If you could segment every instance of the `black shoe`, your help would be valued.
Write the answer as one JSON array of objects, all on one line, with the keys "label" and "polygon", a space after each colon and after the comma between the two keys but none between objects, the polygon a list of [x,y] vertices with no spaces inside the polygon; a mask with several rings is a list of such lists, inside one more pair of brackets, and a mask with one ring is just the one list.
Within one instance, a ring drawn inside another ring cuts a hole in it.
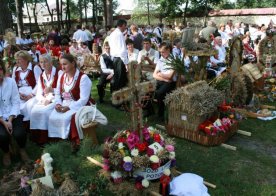
[{"label": "black shoe", "polygon": [[143,113],[143,117],[148,117],[154,115],[154,111],[152,110],[144,110]]}]

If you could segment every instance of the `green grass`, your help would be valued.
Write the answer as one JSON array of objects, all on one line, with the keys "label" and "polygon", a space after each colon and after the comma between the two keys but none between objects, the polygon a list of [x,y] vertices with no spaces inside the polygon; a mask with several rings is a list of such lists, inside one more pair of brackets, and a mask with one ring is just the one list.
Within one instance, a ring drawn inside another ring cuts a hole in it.
[{"label": "green grass", "polygon": [[[252,136],[250,137],[235,134],[227,143],[237,147],[237,151],[228,150],[221,147],[205,147],[191,142],[184,139],[176,138],[176,147],[177,169],[182,172],[189,172],[197,174],[201,176],[207,181],[217,185],[216,189],[208,188],[211,195],[225,196],[223,195],[244,196],[260,195],[267,196],[276,195],[276,120],[270,121],[263,121],[256,119],[249,119],[241,121],[239,129],[252,132]],[[47,146],[44,150],[50,152],[54,158],[54,168],[64,172],[71,173],[72,177],[79,183],[81,189],[83,189],[89,184],[95,185],[94,195],[112,195],[105,190],[105,180],[100,178],[96,175],[98,168],[86,160],[86,156],[91,156],[101,161],[101,147],[95,148],[91,148],[89,143],[86,139],[78,154],[72,154],[70,151],[70,145],[66,142],[62,142]],[[130,124],[129,114],[118,110],[111,106],[110,97],[110,93],[106,91],[106,103],[97,105],[98,109],[107,116],[109,123],[107,126],[99,126],[97,130],[98,140],[102,144],[105,138],[113,135],[119,130],[128,128]],[[27,150],[33,160],[38,158],[42,152],[42,149],[29,142]],[[147,120],[147,124],[152,125],[161,124],[154,115]],[[93,88],[92,95],[97,101],[96,81],[93,81]],[[13,161],[17,163],[18,165],[18,158]],[[3,175],[3,169],[0,174]],[[2,162],[0,166],[2,168]]]}]

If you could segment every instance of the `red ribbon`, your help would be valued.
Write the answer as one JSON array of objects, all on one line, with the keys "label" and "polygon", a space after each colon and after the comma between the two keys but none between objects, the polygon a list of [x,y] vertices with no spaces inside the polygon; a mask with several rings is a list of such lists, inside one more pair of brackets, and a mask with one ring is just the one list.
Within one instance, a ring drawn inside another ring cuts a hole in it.
[{"label": "red ribbon", "polygon": [[166,187],[169,185],[170,181],[170,177],[165,175],[163,175],[160,179],[160,180],[162,187],[162,194],[161,192],[162,196],[164,196],[166,195]]}]

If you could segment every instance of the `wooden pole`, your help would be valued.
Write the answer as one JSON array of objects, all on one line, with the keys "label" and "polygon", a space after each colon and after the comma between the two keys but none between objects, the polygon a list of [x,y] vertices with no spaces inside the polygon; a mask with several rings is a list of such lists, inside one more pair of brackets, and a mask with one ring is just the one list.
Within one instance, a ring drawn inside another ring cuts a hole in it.
[{"label": "wooden pole", "polygon": [[166,131],[166,130],[165,126],[157,124],[156,123],[156,128],[158,128],[164,131]]},{"label": "wooden pole", "polygon": [[104,164],[103,164],[96,160],[91,157],[88,156],[87,159],[94,164],[100,167],[104,168]]},{"label": "wooden pole", "polygon": [[237,147],[226,144],[222,143],[220,146],[230,150],[236,151]]},{"label": "wooden pole", "polygon": [[237,130],[237,133],[242,134],[240,135],[251,136],[251,132],[249,132],[241,130]]}]

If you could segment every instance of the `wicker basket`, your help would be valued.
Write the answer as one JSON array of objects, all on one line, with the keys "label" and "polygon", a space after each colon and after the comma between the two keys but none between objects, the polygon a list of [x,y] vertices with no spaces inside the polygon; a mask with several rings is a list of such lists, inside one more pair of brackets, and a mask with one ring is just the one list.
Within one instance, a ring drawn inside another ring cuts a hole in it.
[{"label": "wicker basket", "polygon": [[189,131],[182,128],[178,128],[174,126],[168,125],[166,127],[167,132],[169,135],[187,139],[196,143],[206,146],[216,146],[221,144],[225,142],[232,136],[233,136],[238,129],[238,124],[236,121],[230,128],[230,130],[225,133],[216,135],[216,136],[207,135],[199,131]]},{"label": "wicker basket", "polygon": [[94,145],[98,145],[97,135],[96,134],[97,122],[93,122],[95,121],[92,122],[88,124],[83,126],[82,129],[83,133],[85,137],[91,138],[93,146]]}]

